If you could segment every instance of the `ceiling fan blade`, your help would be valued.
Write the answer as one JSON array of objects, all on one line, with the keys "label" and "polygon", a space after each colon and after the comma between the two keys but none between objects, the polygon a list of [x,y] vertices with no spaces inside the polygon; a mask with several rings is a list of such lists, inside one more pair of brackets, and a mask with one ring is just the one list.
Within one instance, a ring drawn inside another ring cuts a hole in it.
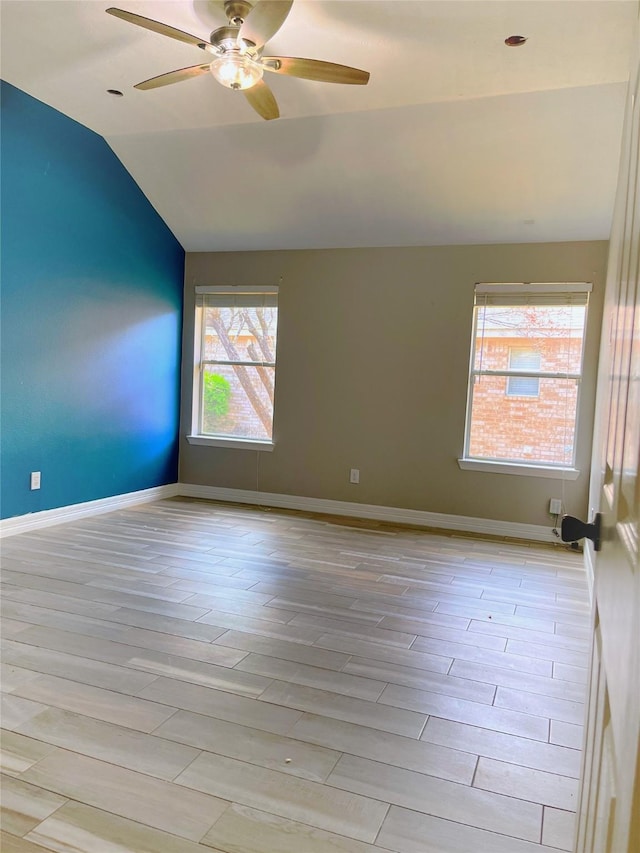
[{"label": "ceiling fan blade", "polygon": [[262,81],[260,81],[250,88],[242,90],[247,100],[253,108],[259,115],[266,120],[278,119],[280,114],[278,106],[274,96],[270,88]]},{"label": "ceiling fan blade", "polygon": [[147,90],[160,87],[195,77],[208,72],[210,68],[209,64],[197,65],[162,74],[144,81],[135,85],[134,88],[141,90]]},{"label": "ceiling fan blade", "polygon": [[155,32],[204,49],[211,45],[207,38],[200,38],[155,20],[123,10],[111,7],[105,10],[107,13],[124,20]]},{"label": "ceiling fan blade", "polygon": [[239,39],[250,41],[258,47],[262,46],[275,35],[285,21],[293,4],[293,0],[261,0],[253,8],[242,25],[238,35]]},{"label": "ceiling fan blade", "polygon": [[265,69],[277,73],[316,81],[334,83],[364,85],[369,81],[370,76],[369,72],[347,66],[319,60],[290,57],[262,57],[261,63]]}]

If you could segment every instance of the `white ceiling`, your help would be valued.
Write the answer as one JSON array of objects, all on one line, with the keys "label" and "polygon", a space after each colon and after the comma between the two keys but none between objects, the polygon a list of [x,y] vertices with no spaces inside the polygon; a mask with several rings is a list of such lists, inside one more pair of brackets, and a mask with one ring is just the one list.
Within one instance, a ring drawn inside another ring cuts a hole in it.
[{"label": "white ceiling", "polygon": [[[2,78],[103,135],[187,251],[421,245],[607,239],[611,222],[630,50],[638,12],[638,0],[358,0],[295,0],[291,13],[264,53],[319,58],[371,71],[368,86],[342,86],[267,75],[279,104],[282,118],[265,123],[239,94],[223,88],[209,75],[150,91],[133,90],[133,84],[166,71],[207,61],[201,50],[104,14],[111,4],[203,37],[225,22],[222,0],[112,0],[1,0]],[[529,38],[522,48],[506,48],[504,38],[515,33]],[[125,92],[121,99],[105,93],[110,88]]]}]

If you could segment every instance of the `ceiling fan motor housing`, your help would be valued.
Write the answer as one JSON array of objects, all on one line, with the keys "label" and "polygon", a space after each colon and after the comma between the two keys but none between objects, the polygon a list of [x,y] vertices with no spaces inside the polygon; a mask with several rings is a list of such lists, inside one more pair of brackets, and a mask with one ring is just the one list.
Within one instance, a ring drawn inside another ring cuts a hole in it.
[{"label": "ceiling fan motor housing", "polygon": [[240,29],[240,25],[230,25],[220,27],[210,33],[210,39],[211,44],[216,49],[215,52],[227,52],[239,49],[238,42],[238,34]]},{"label": "ceiling fan motor housing", "polygon": [[234,25],[230,24],[219,28],[211,32],[209,40],[212,48],[209,48],[210,52],[217,54],[237,54],[248,55],[253,59],[257,58],[259,51],[252,42],[243,39],[239,41],[238,37],[240,30],[240,25]]}]

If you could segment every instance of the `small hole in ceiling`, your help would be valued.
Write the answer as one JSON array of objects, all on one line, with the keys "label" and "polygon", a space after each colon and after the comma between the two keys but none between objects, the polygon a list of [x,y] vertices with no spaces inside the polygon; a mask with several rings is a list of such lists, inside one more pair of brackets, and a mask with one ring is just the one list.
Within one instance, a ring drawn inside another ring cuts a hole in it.
[{"label": "small hole in ceiling", "polygon": [[114,96],[121,97],[123,96],[123,92],[119,90],[113,89],[109,89],[108,88],[107,93],[112,95]]},{"label": "small hole in ceiling", "polygon": [[512,35],[505,39],[505,44],[511,47],[520,46],[524,45],[528,38],[520,35]]}]

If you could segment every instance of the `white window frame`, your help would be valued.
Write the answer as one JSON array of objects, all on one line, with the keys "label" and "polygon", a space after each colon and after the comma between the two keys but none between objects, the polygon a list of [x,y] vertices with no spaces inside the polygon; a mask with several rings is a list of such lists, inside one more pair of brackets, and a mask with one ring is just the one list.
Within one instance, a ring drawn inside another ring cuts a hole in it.
[{"label": "white window frame", "polygon": [[[210,364],[219,363],[205,358],[204,347],[203,322],[206,296],[217,296],[221,302],[227,299],[232,300],[238,297],[244,298],[255,296],[257,305],[269,303],[277,307],[279,289],[277,285],[230,286],[196,286],[195,291],[196,296],[194,338],[194,359],[191,431],[186,437],[189,444],[196,445],[265,451],[272,451],[275,444],[274,438],[269,440],[205,434],[201,433],[201,422],[202,386],[205,367]],[[243,360],[241,364],[254,367],[259,366],[276,368],[276,362],[252,362]],[[223,363],[233,365],[234,361]]]},{"label": "white window frame", "polygon": [[[593,284],[584,282],[522,283],[477,283],[474,292],[473,316],[463,456],[457,460],[462,470],[470,470],[541,477],[555,479],[576,480],[580,472],[575,466],[579,428],[580,395],[583,371],[589,296]],[[576,380],[578,388],[576,405],[575,438],[573,448],[573,459],[571,465],[538,464],[529,460],[513,461],[470,456],[469,451],[473,401],[473,389],[478,375],[509,376],[515,375],[533,378],[555,378]],[[510,305],[580,304],[586,307],[581,352],[579,373],[511,370],[486,370],[475,367],[476,343],[478,339],[478,308],[490,303]]]}]

